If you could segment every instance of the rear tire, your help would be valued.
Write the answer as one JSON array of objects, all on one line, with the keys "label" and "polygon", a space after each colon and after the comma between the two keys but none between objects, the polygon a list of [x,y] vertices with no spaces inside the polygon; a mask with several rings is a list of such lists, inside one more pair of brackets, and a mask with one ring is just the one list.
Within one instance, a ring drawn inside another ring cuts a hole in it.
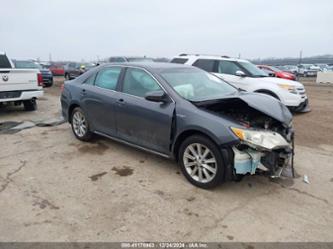
[{"label": "rear tire", "polygon": [[86,117],[84,113],[80,107],[77,107],[72,111],[71,116],[71,124],[72,130],[76,138],[82,141],[89,141],[92,139],[93,135],[93,133],[89,130],[90,126],[89,125]]},{"label": "rear tire", "polygon": [[218,147],[208,138],[204,136],[200,135],[194,135],[187,138],[181,145],[178,152],[179,163],[183,174],[189,182],[198,187],[206,189],[214,188],[222,183],[224,178],[224,162],[220,151]]},{"label": "rear tire", "polygon": [[25,111],[33,111],[37,110],[37,103],[35,99],[30,99],[32,100],[24,100],[23,103]]}]

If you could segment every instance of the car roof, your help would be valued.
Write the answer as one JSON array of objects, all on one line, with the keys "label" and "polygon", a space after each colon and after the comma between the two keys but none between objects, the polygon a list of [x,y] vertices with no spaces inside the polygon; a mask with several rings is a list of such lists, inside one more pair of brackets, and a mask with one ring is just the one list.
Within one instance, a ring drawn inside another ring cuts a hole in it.
[{"label": "car roof", "polygon": [[195,68],[193,67],[188,65],[172,63],[154,62],[125,62],[123,63],[106,63],[102,65],[104,67],[112,65],[122,66],[137,67],[145,69],[150,71],[154,71],[156,72],[161,71],[167,69],[186,68]]},{"label": "car roof", "polygon": [[191,59],[189,58],[206,59],[223,60],[233,61],[242,62],[249,62],[248,60],[236,58],[231,57],[227,56],[213,55],[193,54],[180,54],[180,55],[173,57],[176,58],[186,58]]}]

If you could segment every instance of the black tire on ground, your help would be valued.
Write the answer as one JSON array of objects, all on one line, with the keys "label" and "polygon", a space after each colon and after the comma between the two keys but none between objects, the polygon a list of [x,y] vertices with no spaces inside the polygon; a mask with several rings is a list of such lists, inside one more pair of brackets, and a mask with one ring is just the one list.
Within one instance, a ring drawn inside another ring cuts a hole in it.
[{"label": "black tire on ground", "polygon": [[[223,159],[222,154],[219,149],[217,145],[209,138],[202,135],[194,135],[185,139],[181,145],[178,152],[179,163],[183,174],[189,182],[196,186],[201,188],[208,189],[213,188],[223,183],[224,177],[225,168]],[[191,176],[187,171],[185,166],[183,157],[186,149],[188,146],[196,143],[202,144],[207,147],[211,151],[214,156],[217,163],[216,166],[216,173],[214,177],[208,182],[203,183],[195,180]]]},{"label": "black tire on ground", "polygon": [[32,100],[25,100],[23,101],[24,109],[27,111],[33,111],[37,110],[37,103],[35,99],[30,99]]},{"label": "black tire on ground", "polygon": [[[80,107],[76,107],[72,112],[70,117],[72,130],[76,138],[82,141],[86,141],[85,142],[89,141],[93,138],[93,134],[90,130],[90,127],[87,119],[83,111]],[[74,118],[76,113],[79,113],[83,117],[85,121],[85,125],[86,127],[85,132],[81,135],[82,134],[78,134],[77,130],[75,127],[75,122]]]}]

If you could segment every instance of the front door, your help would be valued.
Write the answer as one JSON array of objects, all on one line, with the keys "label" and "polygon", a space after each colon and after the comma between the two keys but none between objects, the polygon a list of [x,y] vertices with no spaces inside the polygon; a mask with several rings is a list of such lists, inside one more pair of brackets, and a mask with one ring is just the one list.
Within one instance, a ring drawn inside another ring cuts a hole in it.
[{"label": "front door", "polygon": [[143,147],[167,154],[169,153],[170,140],[172,120],[175,104],[171,99],[166,103],[149,101],[144,98],[145,94],[151,91],[162,90],[162,89],[155,79],[149,73],[144,70],[136,68],[127,68],[124,77],[122,84],[122,90],[116,103],[117,127],[117,133],[120,138],[127,141]]}]

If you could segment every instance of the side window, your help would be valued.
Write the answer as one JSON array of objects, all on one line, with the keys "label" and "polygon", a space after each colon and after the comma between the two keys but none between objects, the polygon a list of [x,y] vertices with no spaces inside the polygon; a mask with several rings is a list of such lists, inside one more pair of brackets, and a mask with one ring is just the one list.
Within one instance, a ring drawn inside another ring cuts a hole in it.
[{"label": "side window", "polygon": [[131,68],[127,68],[123,83],[123,92],[132,95],[140,97],[144,97],[146,93],[152,91],[161,90],[161,89],[157,82],[146,72],[140,69]]},{"label": "side window", "polygon": [[172,63],[180,64],[184,64],[189,60],[185,58],[175,58],[170,61]]},{"label": "side window", "polygon": [[118,80],[121,72],[121,68],[119,67],[110,67],[112,68],[107,68],[102,70],[98,72],[95,82],[95,85],[99,87],[111,90],[115,90],[117,85]]},{"label": "side window", "polygon": [[226,61],[220,60],[222,61],[219,61],[218,69],[218,73],[227,74],[236,75],[236,71],[241,70],[239,71],[243,71],[237,64],[231,61]]},{"label": "side window", "polygon": [[205,59],[199,59],[193,63],[193,66],[195,66],[204,70],[208,72],[213,72],[214,70],[215,60]]},{"label": "side window", "polygon": [[86,79],[83,83],[86,84],[90,85],[94,85],[94,81],[95,81],[96,74],[95,73],[93,74]]}]

